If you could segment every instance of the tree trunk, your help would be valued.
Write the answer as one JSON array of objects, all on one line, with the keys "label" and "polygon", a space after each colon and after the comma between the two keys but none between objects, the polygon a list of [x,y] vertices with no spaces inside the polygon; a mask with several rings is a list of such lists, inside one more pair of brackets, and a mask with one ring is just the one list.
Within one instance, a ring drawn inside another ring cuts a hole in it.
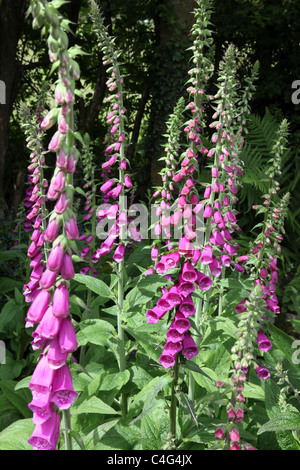
[{"label": "tree trunk", "polygon": [[21,73],[21,65],[17,62],[16,55],[18,43],[20,37],[25,15],[26,4],[26,0],[3,0],[0,9],[0,79],[5,85],[5,104],[0,104],[0,211],[5,205],[4,194],[4,169],[6,150],[8,142],[9,132],[9,124],[15,98],[17,94],[18,84]]},{"label": "tree trunk", "polygon": [[159,185],[161,182],[158,173],[161,168],[161,162],[158,161],[164,153],[162,146],[162,141],[161,136],[166,132],[166,123],[175,105],[180,97],[186,93],[185,84],[187,78],[186,74],[189,66],[189,52],[186,51],[190,45],[189,40],[189,33],[194,23],[194,18],[193,11],[196,5],[195,0],[170,0],[167,11],[164,1],[158,1],[156,13],[154,19],[157,42],[157,59],[153,65],[154,73],[151,72],[153,79],[150,92],[152,96],[152,104],[151,129],[149,133],[152,137],[150,145],[152,150],[151,167],[151,176],[153,185]]}]

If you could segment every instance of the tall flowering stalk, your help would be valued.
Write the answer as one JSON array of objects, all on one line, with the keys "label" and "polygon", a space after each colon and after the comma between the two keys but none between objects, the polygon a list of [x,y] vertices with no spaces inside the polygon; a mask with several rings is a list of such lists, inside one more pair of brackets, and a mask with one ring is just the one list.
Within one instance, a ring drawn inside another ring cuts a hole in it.
[{"label": "tall flowering stalk", "polygon": [[[192,212],[199,203],[199,198],[196,187],[196,180],[200,156],[205,155],[207,151],[202,142],[202,127],[204,104],[208,99],[205,90],[205,85],[213,68],[204,60],[203,49],[198,47],[198,38],[202,34],[201,46],[211,44],[210,31],[207,27],[210,14],[210,2],[202,2],[198,1],[199,8],[195,10],[196,20],[195,28],[192,32],[196,37],[194,45],[194,66],[189,73],[191,85],[188,90],[192,98],[186,109],[191,113],[191,117],[185,125],[184,129],[187,139],[187,144],[186,148],[179,157],[179,169],[173,174],[171,184],[176,186],[178,196],[171,207],[173,214],[168,216],[160,210],[170,209],[167,197],[171,198],[170,192],[165,188],[153,195],[161,197],[161,202],[158,207],[160,221],[155,228],[155,236],[163,235],[171,239],[171,226],[174,231],[174,237],[166,243],[168,253],[158,256],[155,266],[156,272],[163,274],[169,279],[169,286],[162,290],[162,296],[154,307],[149,309],[146,314],[148,323],[158,323],[168,312],[168,324],[170,322],[166,337],[166,342],[159,360],[160,364],[167,369],[173,366],[173,382],[170,413],[170,436],[171,442],[175,439],[176,431],[176,412],[177,404],[176,389],[179,367],[179,357],[191,359],[198,354],[198,348],[191,333],[191,324],[189,317],[193,316],[196,310],[192,293],[210,288],[212,283],[211,279],[195,268],[201,253],[197,230],[199,226],[198,211]],[[169,135],[166,151],[170,152],[170,137]],[[169,275],[168,270],[177,268],[175,272]],[[179,137],[174,133],[177,143]],[[160,254],[155,251],[155,256]]]},{"label": "tall flowering stalk", "polygon": [[[222,164],[223,181],[227,180],[228,184],[224,186],[220,186],[220,190],[219,202],[223,208],[227,208],[224,213],[224,218],[227,223],[226,231],[223,232],[227,241],[235,230],[240,231],[239,226],[234,222],[237,215],[235,211],[237,200],[237,189],[240,184],[239,180],[242,173],[242,162],[240,158],[244,143],[244,134],[248,133],[246,126],[248,117],[250,113],[250,104],[255,87],[254,84],[258,77],[258,71],[259,65],[257,61],[252,68],[250,76],[245,78],[246,84],[241,97],[235,92],[233,83],[233,92],[231,98],[226,105],[228,111],[224,110],[224,114],[226,115],[225,128],[222,135],[226,138],[230,145],[230,155],[227,160],[224,156]],[[242,265],[243,259],[239,257],[236,263],[234,257],[231,264],[237,272],[245,272]],[[219,301],[218,312],[221,316],[223,305],[223,288],[221,287]],[[220,261],[225,261],[224,265],[225,269],[229,263],[228,259],[225,252],[225,257],[221,254]],[[221,277],[224,278],[225,272],[223,268]],[[212,123],[217,127],[218,123]],[[218,111],[214,116],[218,116]]]},{"label": "tall flowering stalk", "polygon": [[29,12],[33,17],[33,28],[43,28],[44,34],[48,34],[49,59],[58,70],[58,78],[55,90],[56,107],[50,110],[41,123],[42,130],[46,131],[56,124],[57,128],[50,141],[48,150],[56,154],[56,166],[47,193],[48,200],[53,201],[54,207],[50,214],[45,234],[50,249],[39,284],[39,290],[27,313],[26,327],[37,326],[33,333],[33,349],[41,349],[41,354],[29,384],[32,394],[32,400],[28,407],[33,411],[34,432],[29,440],[34,449],[45,450],[55,449],[58,441],[61,417],[61,411],[64,419],[64,430],[65,446],[68,451],[72,448],[70,433],[70,421],[69,408],[77,395],[73,388],[71,374],[68,365],[68,360],[77,347],[76,335],[69,309],[69,281],[74,277],[74,269],[72,259],[72,252],[77,250],[75,241],[78,237],[78,229],[75,215],[73,211],[73,176],[79,155],[75,146],[74,133],[74,116],[75,82],[79,77],[79,67],[74,58],[74,50],[68,50],[68,40],[69,22],[60,15],[53,2],[42,0],[30,2]]},{"label": "tall flowering stalk", "polygon": [[[193,211],[203,210],[205,233],[201,254],[197,265],[204,275],[209,276],[216,282],[220,279],[224,279],[226,268],[230,267],[237,270],[244,269],[234,261],[239,249],[238,245],[234,240],[234,232],[241,230],[237,224],[236,211],[237,194],[242,172],[242,164],[239,159],[243,144],[243,128],[245,124],[245,117],[249,111],[248,104],[254,87],[253,83],[257,77],[257,64],[255,64],[250,77],[246,79],[246,86],[244,91],[240,91],[236,76],[238,52],[234,46],[229,45],[220,64],[218,82],[218,90],[214,98],[214,109],[213,120],[209,126],[214,131],[211,138],[212,146],[207,154],[208,159],[212,159],[213,163],[207,165],[211,170],[211,183],[205,187],[203,198]],[[197,300],[195,322],[198,329],[202,334],[208,314],[210,290]],[[189,397],[193,401],[194,393],[194,378],[190,373],[189,388]],[[221,284],[219,291],[219,313],[221,315],[224,291]]]},{"label": "tall flowering stalk", "polygon": [[[118,292],[117,297],[118,312],[117,325],[119,345],[118,352],[119,372],[124,371],[126,367],[125,344],[125,334],[122,324],[122,317],[124,308],[125,270],[125,263],[124,259],[126,246],[127,232],[128,227],[132,239],[139,240],[140,235],[132,223],[128,226],[126,194],[132,187],[132,182],[127,170],[128,163],[125,157],[125,148],[128,139],[125,130],[125,114],[124,101],[123,78],[120,71],[118,58],[121,52],[116,49],[114,38],[109,36],[102,14],[94,0],[90,0],[91,16],[96,34],[99,40],[103,54],[103,63],[107,68],[108,79],[106,83],[109,93],[106,101],[110,104],[110,109],[106,117],[108,127],[107,144],[105,151],[107,158],[106,162],[102,164],[102,169],[109,172],[110,177],[103,184],[100,189],[104,195],[107,203],[113,202],[102,209],[98,215],[114,222],[109,231],[108,235],[95,255],[95,260],[107,254],[114,248],[113,260],[117,263],[118,282],[117,287]],[[127,395],[123,393],[121,397],[121,406],[123,418],[127,413]],[[113,170],[118,170],[115,175]]]},{"label": "tall flowering stalk", "polygon": [[30,244],[26,255],[31,259],[30,264],[31,271],[29,277],[26,281],[23,291],[26,302],[32,302],[39,292],[39,283],[43,270],[43,264],[46,260],[47,254],[47,243],[45,239],[46,218],[47,214],[46,205],[46,192],[48,183],[43,174],[43,169],[45,165],[45,160],[43,144],[44,133],[41,128],[42,116],[40,107],[38,107],[36,112],[33,116],[30,110],[25,104],[21,104],[19,112],[23,129],[26,136],[27,146],[30,150],[30,164],[28,167],[29,175],[28,179],[29,185],[26,191],[25,203],[27,210],[25,215],[24,228],[25,232],[31,232],[30,239]]},{"label": "tall flowering stalk", "polygon": [[[248,297],[239,303],[235,308],[239,317],[238,330],[238,339],[232,349],[232,364],[231,379],[233,388],[227,409],[228,422],[216,431],[216,438],[220,441],[218,445],[233,450],[247,449],[249,445],[241,441],[236,424],[243,422],[245,410],[243,391],[249,368],[253,367],[258,377],[264,381],[270,376],[270,372],[261,364],[257,357],[268,351],[273,346],[267,335],[266,321],[269,317],[273,317],[279,313],[279,308],[276,293],[276,285],[278,278],[277,260],[284,231],[284,225],[289,199],[288,193],[279,201],[274,198],[279,190],[279,183],[275,178],[281,174],[280,166],[281,162],[281,157],[287,141],[287,121],[283,120],[278,131],[277,139],[273,147],[268,169],[266,173],[270,181],[269,190],[262,205],[255,207],[259,213],[264,213],[264,221],[258,224],[261,228],[261,232],[254,241],[250,254],[242,256],[242,260],[245,264],[245,269],[253,283],[253,290]],[[223,383],[216,383],[222,387]]]},{"label": "tall flowering stalk", "polygon": [[[196,21],[193,31],[195,36],[193,48],[194,53],[193,60],[195,67],[189,72],[191,84],[187,90],[191,96],[187,108],[193,115],[184,128],[188,143],[186,151],[180,157],[180,168],[173,178],[173,182],[181,184],[173,215],[159,228],[159,232],[168,228],[167,222],[177,228],[181,224],[185,234],[179,241],[177,251],[173,247],[173,239],[170,248],[171,252],[157,259],[155,266],[156,272],[167,273],[169,268],[178,265],[178,282],[163,290],[163,295],[154,307],[147,311],[148,322],[156,323],[167,313],[176,307],[176,312],[167,334],[167,341],[159,361],[165,368],[174,367],[174,384],[177,380],[178,360],[178,352],[190,360],[198,354],[198,337],[207,314],[208,293],[214,281],[218,279],[228,266],[234,265],[234,269],[239,269],[238,264],[233,262],[239,248],[231,233],[238,229],[235,207],[240,176],[242,172],[239,157],[243,143],[242,136],[244,117],[248,110],[247,104],[253,90],[253,83],[257,75],[257,63],[254,68],[243,93],[238,93],[238,85],[236,75],[237,52],[234,46],[229,46],[220,65],[218,84],[218,91],[214,97],[215,111],[210,127],[215,130],[212,136],[212,147],[209,151],[203,144],[205,105],[213,98],[206,94],[206,84],[211,72],[210,62],[205,57],[203,46],[211,43],[211,34],[208,28],[211,11],[209,2],[201,2],[195,11]],[[208,164],[211,169],[211,184],[206,186],[203,198],[200,202],[196,186],[198,170],[204,155],[213,160],[213,164]],[[194,377],[190,372],[189,381],[189,397],[192,402],[194,398]],[[193,324],[187,318],[195,314],[195,329],[191,329]],[[203,224],[199,224],[199,216],[202,212],[205,223],[203,232]],[[194,297],[198,290],[203,291],[201,296]],[[171,410],[171,423],[175,415]],[[170,282],[174,282],[173,276],[169,276]],[[243,106],[238,108],[241,98]],[[172,411],[175,402],[172,397]],[[171,432],[174,438],[174,425]],[[201,241],[201,229],[203,236]]]}]

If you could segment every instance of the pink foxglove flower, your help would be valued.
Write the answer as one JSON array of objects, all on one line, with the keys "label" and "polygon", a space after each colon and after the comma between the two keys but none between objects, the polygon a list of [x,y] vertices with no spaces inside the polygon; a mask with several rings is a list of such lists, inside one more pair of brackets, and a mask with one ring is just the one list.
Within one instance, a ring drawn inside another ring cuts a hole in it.
[{"label": "pink foxglove flower", "polygon": [[56,412],[52,412],[50,418],[46,421],[40,424],[36,425],[32,435],[28,441],[32,446],[34,450],[56,450],[56,447],[59,436],[60,421],[60,417]]},{"label": "pink foxglove flower", "polygon": [[49,223],[46,229],[45,236],[46,241],[51,242],[53,242],[57,237],[60,229],[60,225],[57,220],[55,216]]},{"label": "pink foxglove flower", "polygon": [[164,351],[167,355],[168,354],[176,356],[177,353],[182,350],[183,347],[181,342],[179,341],[176,342],[172,341],[167,341],[166,345],[165,343]]},{"label": "pink foxglove flower", "polygon": [[44,315],[48,307],[50,301],[51,295],[49,291],[43,289],[39,291],[39,292],[32,303],[28,310],[26,318],[27,326],[33,326],[35,323],[40,322]]},{"label": "pink foxglove flower", "polygon": [[182,346],[183,346],[182,355],[188,358],[189,359],[191,359],[199,353],[198,347],[192,337],[187,333],[186,332],[183,339]]},{"label": "pink foxglove flower", "polygon": [[192,296],[188,296],[182,299],[182,302],[180,303],[179,310],[186,318],[192,315],[196,312],[196,308],[195,308]]},{"label": "pink foxglove flower", "polygon": [[58,334],[58,341],[60,349],[62,353],[71,353],[75,351],[77,349],[78,345],[75,329],[70,318],[66,317],[68,318],[64,318],[61,322],[60,327]]},{"label": "pink foxglove flower", "polygon": [[54,209],[57,215],[58,214],[63,214],[67,209],[69,205],[70,201],[69,197],[67,196],[66,192],[63,192],[60,196],[58,200],[55,205]]},{"label": "pink foxglove flower", "polygon": [[175,342],[182,341],[184,337],[184,334],[179,332],[176,328],[175,325],[175,321],[173,321],[170,326],[167,332],[167,341],[171,341]]},{"label": "pink foxglove flower", "polygon": [[60,318],[64,318],[68,316],[69,312],[69,292],[68,287],[64,284],[60,284],[55,290],[53,295],[52,306],[52,311],[53,315]]},{"label": "pink foxglove flower", "polygon": [[197,276],[197,280],[196,282],[198,286],[201,290],[209,290],[212,284],[212,281],[210,277],[200,272],[198,272]]},{"label": "pink foxglove flower", "polygon": [[57,244],[56,246],[51,249],[47,262],[47,266],[48,270],[57,272],[60,270],[64,255],[64,250],[60,244]]},{"label": "pink foxglove flower", "polygon": [[224,435],[224,431],[223,431],[222,427],[220,427],[216,430],[214,435],[217,440],[219,440],[223,439]]},{"label": "pink foxglove flower", "polygon": [[265,334],[260,331],[259,330],[257,337],[258,345],[259,349],[265,352],[266,352],[272,347],[272,343],[269,340]]},{"label": "pink foxglove flower", "polygon": [[54,376],[54,371],[50,367],[47,360],[47,356],[43,355],[38,362],[36,367],[33,373],[30,381],[29,388],[33,391],[47,393],[51,391],[52,384]]},{"label": "pink foxglove flower", "polygon": [[162,367],[167,368],[171,367],[175,365],[175,356],[165,351],[164,350],[161,356],[160,355],[159,362],[164,366]]},{"label": "pink foxglove flower", "polygon": [[63,258],[60,271],[61,276],[66,280],[72,280],[75,274],[73,263],[71,255],[67,252],[65,252]]},{"label": "pink foxglove flower", "polygon": [[79,233],[77,224],[76,220],[74,216],[71,216],[70,218],[65,221],[65,224],[66,234],[69,240],[77,240],[79,236]]},{"label": "pink foxglove flower", "polygon": [[183,266],[182,269],[181,276],[183,280],[183,281],[187,281],[194,282],[197,280],[197,273],[195,269],[191,264],[189,261],[186,261]]},{"label": "pink foxglove flower", "polygon": [[46,339],[51,339],[55,338],[58,333],[60,326],[61,318],[59,318],[53,315],[52,305],[50,306],[49,306],[42,319],[35,331],[35,332],[38,336],[43,338]]},{"label": "pink foxglove flower", "polygon": [[55,373],[52,388],[52,392],[51,396],[50,401],[56,404],[58,408],[62,410],[70,408],[73,402],[78,395],[74,390],[72,382],[72,377],[68,366],[64,365],[58,369]]},{"label": "pink foxglove flower", "polygon": [[156,307],[153,308],[148,310],[146,313],[146,315],[148,323],[158,323],[161,318],[166,314],[167,310],[163,310],[156,306]]},{"label": "pink foxglove flower", "polygon": [[240,440],[240,436],[236,428],[235,427],[230,431],[229,436],[230,439],[233,443],[241,441]]},{"label": "pink foxglove flower", "polygon": [[167,301],[171,303],[172,306],[179,305],[180,305],[182,301],[182,297],[178,291],[178,287],[176,286],[172,286],[170,290],[168,292],[166,296]]},{"label": "pink foxglove flower", "polygon": [[62,141],[61,136],[62,135],[58,132],[56,132],[52,138],[48,146],[48,149],[52,152],[56,152],[60,149]]},{"label": "pink foxglove flower", "polygon": [[210,264],[213,260],[213,256],[212,249],[210,245],[206,245],[203,249],[201,253],[200,262],[205,265],[208,264]]},{"label": "pink foxglove flower", "polygon": [[60,368],[64,365],[65,365],[67,360],[68,354],[67,352],[63,352],[61,351],[59,343],[57,333],[56,336],[51,340],[47,355],[49,365],[52,369],[56,370]]},{"label": "pink foxglove flower", "polygon": [[117,263],[120,263],[124,258],[125,252],[125,248],[124,244],[119,244],[121,245],[118,245],[114,253],[113,258]]},{"label": "pink foxglove flower", "polygon": [[184,333],[189,330],[191,326],[189,321],[181,312],[177,311],[175,315],[175,319],[174,326],[180,333]]}]

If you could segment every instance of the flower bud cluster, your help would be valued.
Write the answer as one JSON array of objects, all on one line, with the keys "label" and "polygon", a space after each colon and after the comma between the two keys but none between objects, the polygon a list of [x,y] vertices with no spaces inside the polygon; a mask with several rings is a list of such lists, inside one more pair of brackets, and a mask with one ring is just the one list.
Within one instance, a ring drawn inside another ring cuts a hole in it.
[{"label": "flower bud cluster", "polygon": [[[228,424],[218,427],[215,433],[215,437],[218,443],[213,449],[232,450],[257,450],[256,448],[241,439],[239,431],[236,426],[232,423],[228,423]],[[241,416],[243,413],[241,410]]]}]

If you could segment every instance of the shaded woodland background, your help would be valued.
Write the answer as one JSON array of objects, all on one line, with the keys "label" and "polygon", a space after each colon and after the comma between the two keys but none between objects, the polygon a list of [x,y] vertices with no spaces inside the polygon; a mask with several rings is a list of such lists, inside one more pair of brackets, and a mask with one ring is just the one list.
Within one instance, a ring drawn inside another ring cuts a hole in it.
[{"label": "shaded woodland background", "polygon": [[[253,119],[249,124],[248,142],[243,154],[245,165],[244,189],[239,201],[240,223],[246,239],[256,222],[252,204],[259,201],[264,189],[262,181],[268,153],[278,122],[285,117],[290,123],[289,148],[284,160],[282,192],[289,190],[292,194],[284,250],[286,284],[300,275],[297,271],[300,259],[299,242],[300,218],[300,159],[299,154],[300,130],[300,106],[292,103],[292,83],[300,77],[300,0],[215,0],[212,20],[214,28],[214,46],[210,53],[214,63],[215,71],[210,84],[213,94],[220,62],[226,44],[233,42],[241,52],[241,70],[246,73],[257,59],[260,64],[260,75],[255,96],[251,104]],[[197,3],[193,0],[102,0],[100,4],[110,31],[123,51],[122,66],[125,82],[128,129],[131,135],[131,144],[127,152],[136,186],[135,195],[138,200],[147,201],[152,187],[157,183],[165,124],[179,97],[186,94],[187,71],[190,67],[190,32],[194,19],[192,12]],[[27,0],[0,0],[0,79],[6,83],[6,105],[0,105],[0,205],[2,220],[2,232],[6,232],[9,218],[14,218],[24,197],[27,179],[28,151],[18,116],[18,107],[21,102],[29,103],[34,109],[43,94],[47,98],[52,96],[48,87],[55,79],[50,74],[51,66],[45,41],[40,36],[40,32],[32,29],[31,18],[26,18]],[[88,15],[88,0],[73,0],[61,9],[72,22],[71,45],[79,45],[86,54],[78,58],[81,68],[80,84],[81,94],[77,100],[76,120],[79,132],[89,134],[94,145],[96,165],[100,168],[104,159],[105,113],[106,74]]]}]

